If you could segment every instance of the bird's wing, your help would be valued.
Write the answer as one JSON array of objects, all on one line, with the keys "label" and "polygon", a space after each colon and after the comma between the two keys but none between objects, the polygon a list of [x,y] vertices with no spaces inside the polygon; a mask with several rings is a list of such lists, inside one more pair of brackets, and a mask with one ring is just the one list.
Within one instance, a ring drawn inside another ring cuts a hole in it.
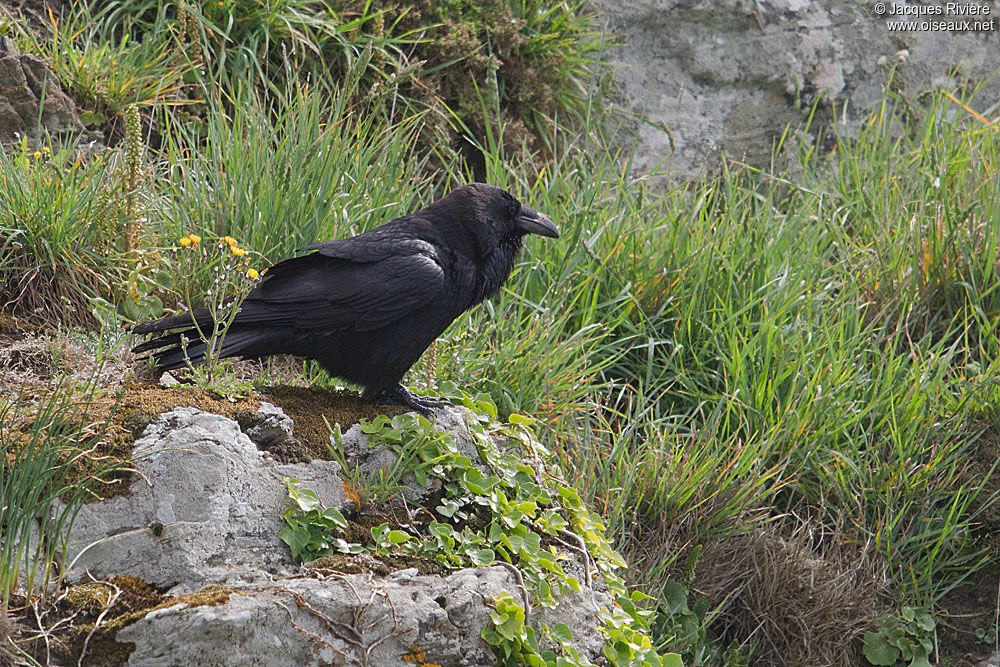
[{"label": "bird's wing", "polygon": [[319,251],[310,255],[286,260],[272,267],[266,280],[247,297],[237,318],[240,323],[257,323],[311,330],[346,330],[369,331],[383,327],[438,298],[445,286],[445,274],[433,246],[425,241],[409,240],[404,242],[372,244],[367,248],[340,241],[311,246]]}]

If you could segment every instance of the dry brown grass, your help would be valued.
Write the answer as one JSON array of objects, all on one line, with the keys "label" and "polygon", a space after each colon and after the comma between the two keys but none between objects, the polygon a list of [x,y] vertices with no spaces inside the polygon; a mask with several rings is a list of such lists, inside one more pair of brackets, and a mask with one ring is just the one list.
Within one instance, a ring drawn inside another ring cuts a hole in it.
[{"label": "dry brown grass", "polygon": [[99,294],[105,291],[102,277],[91,269],[81,266],[71,272],[62,266],[42,267],[37,265],[37,259],[31,253],[20,252],[3,259],[8,266],[23,266],[27,268],[7,268],[0,270],[0,308],[7,309],[22,320],[41,326],[64,325],[81,327],[92,330],[99,329],[98,323],[91,313],[85,294]]},{"label": "dry brown grass", "polygon": [[808,523],[787,518],[752,533],[746,533],[705,543],[698,562],[692,595],[707,597],[719,612],[710,625],[717,636],[753,645],[753,664],[853,666],[866,663],[861,652],[861,638],[886,609],[881,598],[888,585],[885,565],[873,551],[848,544],[837,531],[826,531]]}]

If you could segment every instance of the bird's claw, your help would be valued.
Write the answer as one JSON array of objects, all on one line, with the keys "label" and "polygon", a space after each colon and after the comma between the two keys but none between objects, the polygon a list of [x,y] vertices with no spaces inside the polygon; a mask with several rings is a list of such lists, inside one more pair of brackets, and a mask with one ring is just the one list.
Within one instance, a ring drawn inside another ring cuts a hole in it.
[{"label": "bird's claw", "polygon": [[433,410],[453,405],[448,399],[439,397],[421,396],[413,393],[401,385],[397,385],[394,389],[386,391],[378,398],[378,402],[384,404],[403,405],[429,418],[433,416]]}]

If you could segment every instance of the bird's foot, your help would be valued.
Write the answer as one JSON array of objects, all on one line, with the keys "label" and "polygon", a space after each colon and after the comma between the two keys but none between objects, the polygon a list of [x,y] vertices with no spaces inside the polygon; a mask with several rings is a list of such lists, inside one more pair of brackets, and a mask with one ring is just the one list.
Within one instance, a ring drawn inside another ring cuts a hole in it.
[{"label": "bird's foot", "polygon": [[433,410],[438,408],[453,405],[448,399],[438,397],[422,396],[413,393],[400,384],[382,394],[377,399],[381,404],[403,405],[429,418],[433,415]]}]

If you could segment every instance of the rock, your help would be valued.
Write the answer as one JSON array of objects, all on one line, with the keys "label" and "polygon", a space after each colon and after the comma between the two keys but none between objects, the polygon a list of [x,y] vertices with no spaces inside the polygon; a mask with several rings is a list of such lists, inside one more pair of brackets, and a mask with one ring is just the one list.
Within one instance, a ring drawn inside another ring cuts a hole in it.
[{"label": "rock", "polygon": [[291,463],[308,462],[310,458],[304,444],[293,436],[294,421],[279,408],[270,403],[262,401],[258,409],[256,422],[245,427],[245,432],[255,444],[259,450],[283,463]]},{"label": "rock", "polygon": [[1000,667],[1000,652],[998,652],[989,657],[982,660],[976,663],[974,667]]},{"label": "rock", "polygon": [[287,416],[282,409],[266,401],[261,401],[260,405],[257,412],[260,422],[247,429],[247,435],[252,439],[264,430],[274,429],[282,431],[289,436],[293,436],[294,424],[294,420]]},{"label": "rock", "polygon": [[[108,639],[129,653],[128,665],[199,664],[224,665],[494,665],[497,659],[479,633],[491,623],[492,600],[503,591],[523,602],[523,583],[512,566],[468,568],[442,575],[422,574],[410,566],[395,571],[369,554],[342,557],[353,563],[378,563],[380,573],[340,574],[335,556],[329,568],[322,559],[312,566],[296,567],[280,537],[283,513],[289,506],[285,477],[299,478],[302,487],[314,490],[326,506],[344,508],[347,502],[337,465],[323,460],[284,466],[265,456],[233,420],[191,408],[178,408],[151,421],[135,445],[135,474],[125,494],[84,505],[70,531],[67,558],[69,583],[119,575],[135,576],[180,599],[125,620],[106,618]],[[529,604],[528,622],[534,625],[564,623],[572,632],[574,648],[596,661],[605,642],[597,624],[602,609],[612,607],[607,585],[586,575],[580,554],[569,548],[561,565],[581,583],[581,592],[567,591],[554,609]],[[444,408],[434,415],[438,427],[452,432],[462,451],[480,461],[462,408]],[[264,403],[249,431],[276,431],[293,438],[294,423],[280,408]],[[355,427],[350,444],[362,456],[368,440]]]},{"label": "rock", "polygon": [[[194,664],[283,666],[332,665],[368,665],[389,666],[431,663],[446,665],[493,666],[497,661],[489,647],[480,639],[480,630],[489,623],[489,608],[483,603],[504,591],[519,596],[513,575],[502,566],[461,570],[445,576],[420,575],[414,570],[402,570],[383,578],[362,574],[328,576],[322,579],[298,578],[283,580],[277,585],[257,586],[230,596],[228,602],[214,606],[175,606],[155,611],[118,633],[117,640],[136,644],[128,665]],[[568,606],[572,616],[560,617],[578,637],[602,640],[592,629],[599,602],[607,605],[607,598],[581,599]],[[595,657],[593,640],[588,646]]]},{"label": "rock", "polygon": [[[996,56],[1000,42],[1000,2],[979,2],[991,12],[981,16],[948,15],[948,2],[929,2],[943,14],[915,19],[988,21],[989,29],[962,31],[889,31],[886,20],[914,18],[876,14],[875,4],[833,0],[821,3],[810,0],[768,0],[749,4],[732,0],[646,0],[631,3],[591,0],[591,5],[610,32],[624,36],[625,43],[604,56],[619,65],[613,70],[625,108],[645,115],[650,123],[635,123],[641,140],[635,165],[638,172],[649,172],[661,162],[671,181],[708,175],[717,168],[721,155],[765,165],[771,157],[772,145],[790,122],[794,128],[802,128],[811,105],[819,100],[819,115],[810,130],[814,133],[835,123],[849,136],[880,102],[891,64],[898,64],[892,84],[911,93],[933,85],[954,89],[967,78],[984,85],[978,95],[982,112],[1000,97],[1000,77],[989,78],[1000,65]],[[902,6],[889,0],[885,3],[890,10]]]},{"label": "rock", "polygon": [[32,55],[15,53],[8,49],[0,50],[0,144],[9,147],[19,143],[21,137],[27,137],[31,145],[44,134],[61,139],[70,139],[89,135],[80,120],[74,103],[63,90],[57,77],[44,61]]},{"label": "rock", "polygon": [[180,386],[181,382],[175,378],[172,374],[168,372],[164,372],[160,377],[158,381],[159,386],[166,388]]},{"label": "rock", "polygon": [[284,478],[299,478],[304,486],[315,490],[326,506],[339,507],[347,502],[335,463],[327,461],[282,465],[263,457],[249,437],[230,419],[191,408],[178,408],[151,422],[135,445],[135,461],[138,474],[133,477],[127,494],[84,505],[71,528],[68,562],[72,564],[69,581],[80,581],[88,571],[95,576],[130,574],[178,594],[193,591],[207,584],[230,584],[257,580],[267,574],[294,568],[288,547],[278,537],[283,526],[282,514],[289,505]]}]

